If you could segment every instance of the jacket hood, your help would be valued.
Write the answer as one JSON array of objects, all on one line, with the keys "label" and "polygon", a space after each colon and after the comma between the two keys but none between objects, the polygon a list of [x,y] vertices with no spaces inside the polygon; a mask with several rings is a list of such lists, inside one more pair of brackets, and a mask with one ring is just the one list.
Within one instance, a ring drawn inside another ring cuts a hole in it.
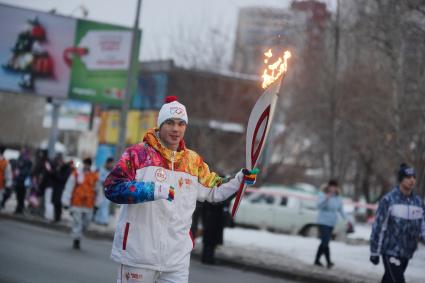
[{"label": "jacket hood", "polygon": [[161,142],[159,138],[159,130],[158,128],[155,128],[148,130],[143,139],[143,141],[152,147],[157,151],[165,158],[170,161],[174,160],[175,161],[181,159],[183,156],[187,151],[187,149],[183,140],[180,141],[178,150],[177,151],[173,151],[165,147]]}]

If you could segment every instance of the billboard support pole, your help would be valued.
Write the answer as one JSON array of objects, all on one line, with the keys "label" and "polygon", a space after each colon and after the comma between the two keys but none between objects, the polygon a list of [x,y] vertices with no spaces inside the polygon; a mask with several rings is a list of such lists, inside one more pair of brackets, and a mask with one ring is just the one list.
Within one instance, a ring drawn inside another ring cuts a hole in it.
[{"label": "billboard support pole", "polygon": [[48,152],[48,158],[53,159],[55,155],[55,145],[57,141],[59,132],[58,126],[59,114],[61,103],[61,101],[56,99],[52,99],[51,103],[52,105],[51,126],[49,135],[48,146],[47,148]]},{"label": "billboard support pole", "polygon": [[141,0],[138,0],[137,5],[135,22],[132,31],[131,48],[130,55],[130,61],[129,70],[127,73],[127,79],[126,86],[124,94],[124,99],[122,105],[120,117],[119,130],[119,137],[117,147],[115,151],[115,159],[118,160],[125,148],[126,144],[127,117],[127,114],[129,109],[131,97],[131,92],[133,84],[133,73],[135,70],[135,65],[138,61],[138,58],[134,58],[137,53],[138,55],[137,44],[137,37],[139,24],[139,20],[141,4]]}]

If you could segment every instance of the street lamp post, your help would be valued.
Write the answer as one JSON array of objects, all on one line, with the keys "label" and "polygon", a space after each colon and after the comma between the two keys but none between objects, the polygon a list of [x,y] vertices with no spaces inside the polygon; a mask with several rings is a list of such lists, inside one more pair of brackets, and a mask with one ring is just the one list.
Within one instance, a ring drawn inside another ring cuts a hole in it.
[{"label": "street lamp post", "polygon": [[137,45],[137,37],[139,22],[140,10],[141,4],[141,0],[138,0],[137,5],[135,22],[132,31],[132,33],[130,59],[129,71],[127,73],[127,79],[126,86],[124,94],[124,99],[122,105],[120,117],[119,130],[119,138],[115,153],[116,161],[120,156],[123,151],[124,151],[126,144],[127,117],[131,99],[131,92],[133,84],[133,74],[135,70],[135,67],[138,62],[138,58],[134,59],[135,55],[138,54]]}]

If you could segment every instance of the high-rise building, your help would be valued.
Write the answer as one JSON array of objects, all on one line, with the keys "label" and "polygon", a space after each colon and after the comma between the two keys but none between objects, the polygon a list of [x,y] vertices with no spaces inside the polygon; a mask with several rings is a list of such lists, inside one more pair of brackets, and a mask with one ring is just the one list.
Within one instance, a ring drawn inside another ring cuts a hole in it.
[{"label": "high-rise building", "polygon": [[263,63],[264,58],[263,53],[270,49],[275,53],[281,54],[283,50],[289,49],[294,53],[302,50],[307,46],[319,46],[326,22],[330,15],[326,8],[326,4],[312,0],[310,1],[299,1],[293,2],[290,9],[271,8],[259,7],[248,7],[240,9],[238,19],[237,32],[232,65],[232,70],[236,72],[250,74],[261,74],[264,68]]}]

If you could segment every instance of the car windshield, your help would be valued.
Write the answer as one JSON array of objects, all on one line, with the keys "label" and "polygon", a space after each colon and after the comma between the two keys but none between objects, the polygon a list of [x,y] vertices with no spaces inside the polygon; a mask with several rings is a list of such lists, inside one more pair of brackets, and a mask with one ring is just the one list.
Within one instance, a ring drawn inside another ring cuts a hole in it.
[{"label": "car windshield", "polygon": [[251,198],[251,203],[256,204],[254,203],[261,204],[273,204],[274,202],[274,197],[271,195],[264,194],[260,194],[258,195],[252,197],[254,198]]}]

